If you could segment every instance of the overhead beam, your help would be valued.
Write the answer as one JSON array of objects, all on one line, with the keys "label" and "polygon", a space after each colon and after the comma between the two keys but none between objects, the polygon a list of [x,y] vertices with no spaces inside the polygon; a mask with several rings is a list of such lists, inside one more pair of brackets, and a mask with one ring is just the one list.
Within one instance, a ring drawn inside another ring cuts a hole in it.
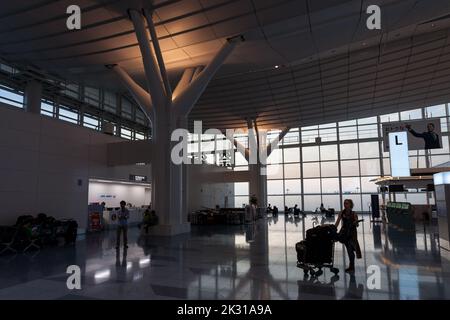
[{"label": "overhead beam", "polygon": [[171,100],[172,92],[169,80],[167,74],[164,61],[163,59],[161,50],[152,17],[152,13],[148,9],[144,9],[144,15],[147,21],[147,25],[148,25],[152,42],[159,67],[161,76],[164,84],[167,99]]},{"label": "overhead beam", "polygon": [[132,9],[129,11],[134,27],[135,31],[142,57],[150,95],[151,95],[153,103],[156,109],[163,108],[167,101],[167,99],[159,70],[155,56],[152,51],[150,44],[147,30],[145,26],[144,19],[140,11]]},{"label": "overhead beam", "polygon": [[291,128],[292,127],[287,127],[282,131],[280,132],[277,138],[268,145],[267,150],[267,157],[270,156],[271,153],[275,148],[278,143],[281,142],[281,141],[289,131]]},{"label": "overhead beam", "polygon": [[193,68],[186,68],[183,72],[183,73],[176,87],[173,92],[173,97],[175,100],[177,96],[184,90],[189,86],[189,84],[191,81],[195,72],[195,69]]},{"label": "overhead beam", "polygon": [[204,67],[205,66],[197,66],[195,69],[194,73],[192,77],[192,80],[191,81],[195,80],[202,71],[203,71]]},{"label": "overhead beam", "polygon": [[140,108],[149,120],[153,123],[154,115],[154,111],[150,95],[139,85],[131,78],[125,70],[118,65],[106,65],[107,68],[111,70],[117,75],[121,82],[127,89],[138,104]]},{"label": "overhead beam", "polygon": [[[188,115],[212,78],[235,47],[237,42],[236,38],[227,39],[227,41],[216,54],[212,60],[190,85],[177,96],[173,101],[174,106],[177,111],[178,109],[181,115]],[[240,39],[243,41],[244,39],[241,35]]]}]

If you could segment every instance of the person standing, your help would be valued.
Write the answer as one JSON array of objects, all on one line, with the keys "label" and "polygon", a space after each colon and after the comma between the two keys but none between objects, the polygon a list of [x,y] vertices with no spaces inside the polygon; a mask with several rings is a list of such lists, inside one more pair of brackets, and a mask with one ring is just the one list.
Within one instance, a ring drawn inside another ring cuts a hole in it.
[{"label": "person standing", "polygon": [[411,125],[408,124],[405,126],[410,133],[415,137],[419,138],[423,138],[425,144],[424,148],[428,150],[431,149],[436,149],[441,148],[440,140],[439,136],[435,131],[435,125],[432,123],[428,123],[427,126],[427,131],[422,133],[419,133],[412,129]]},{"label": "person standing", "polygon": [[355,269],[355,254],[358,259],[362,258],[361,257],[361,252],[357,236],[357,231],[358,219],[357,215],[353,210],[353,201],[350,199],[346,199],[344,202],[344,208],[339,215],[335,224],[337,228],[342,220],[342,226],[340,230],[338,235],[339,241],[345,245],[349,258],[349,267],[344,271],[349,273],[353,273]]},{"label": "person standing", "polygon": [[121,234],[123,234],[123,238],[124,248],[128,248],[127,242],[128,220],[129,216],[129,212],[127,208],[126,207],[126,202],[122,200],[120,203],[120,208],[118,213],[117,214],[117,221],[118,219],[117,226],[117,234],[116,245],[116,249],[119,249],[120,245],[120,240]]}]

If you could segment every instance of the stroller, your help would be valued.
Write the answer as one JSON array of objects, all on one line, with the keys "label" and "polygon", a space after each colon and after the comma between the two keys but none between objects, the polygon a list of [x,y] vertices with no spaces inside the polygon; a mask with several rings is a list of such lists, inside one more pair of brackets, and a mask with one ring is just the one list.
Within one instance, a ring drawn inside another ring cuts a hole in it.
[{"label": "stroller", "polygon": [[334,267],[334,246],[337,239],[337,229],[335,225],[331,224],[324,224],[307,230],[306,235],[306,239],[297,243],[296,245],[297,259],[297,267],[303,269],[305,276],[309,272],[313,277],[317,277],[323,274],[322,268],[329,268],[336,276],[340,270]]}]

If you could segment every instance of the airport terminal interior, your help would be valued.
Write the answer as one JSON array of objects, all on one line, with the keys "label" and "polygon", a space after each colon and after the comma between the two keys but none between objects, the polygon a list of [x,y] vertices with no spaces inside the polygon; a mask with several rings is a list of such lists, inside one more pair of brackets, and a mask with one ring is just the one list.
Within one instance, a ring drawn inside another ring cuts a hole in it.
[{"label": "airport terminal interior", "polygon": [[0,2],[0,300],[20,299],[253,300],[450,300],[450,2],[446,0],[318,0],[25,0]]}]

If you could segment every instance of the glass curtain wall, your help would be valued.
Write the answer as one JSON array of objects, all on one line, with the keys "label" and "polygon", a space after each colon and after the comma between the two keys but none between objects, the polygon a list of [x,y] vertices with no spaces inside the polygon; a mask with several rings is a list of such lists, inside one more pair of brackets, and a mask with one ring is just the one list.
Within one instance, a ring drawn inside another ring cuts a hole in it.
[{"label": "glass curtain wall", "polygon": [[[437,166],[450,161],[449,138],[449,126],[450,104],[440,105],[360,119],[291,129],[281,142],[279,149],[274,150],[268,159],[267,173],[268,177],[267,187],[268,195],[267,203],[278,206],[281,210],[286,206],[291,207],[296,204],[307,211],[313,211],[323,203],[325,207],[341,210],[344,199],[352,199],[355,205],[355,210],[366,212],[370,211],[371,194],[378,194],[378,188],[371,180],[384,175],[390,175],[389,153],[383,152],[382,131],[382,124],[386,122],[432,118],[440,118],[442,130],[443,149],[431,150],[428,166]],[[406,201],[416,204],[427,204],[426,193],[419,190],[408,190],[407,193],[397,194],[397,201]],[[427,164],[424,150],[410,152],[410,160],[411,168],[425,168]],[[237,153],[233,170],[237,171],[248,170],[248,164],[241,154]],[[202,150],[213,150],[213,138],[202,135]],[[219,156],[208,155],[203,160],[207,163],[220,165]],[[198,151],[198,138],[191,137],[190,152]],[[243,134],[236,138],[244,145],[248,144],[247,137]],[[271,141],[279,132],[268,132],[268,140]],[[229,143],[222,137],[223,150],[229,149]],[[245,196],[239,193],[239,197]]]}]

